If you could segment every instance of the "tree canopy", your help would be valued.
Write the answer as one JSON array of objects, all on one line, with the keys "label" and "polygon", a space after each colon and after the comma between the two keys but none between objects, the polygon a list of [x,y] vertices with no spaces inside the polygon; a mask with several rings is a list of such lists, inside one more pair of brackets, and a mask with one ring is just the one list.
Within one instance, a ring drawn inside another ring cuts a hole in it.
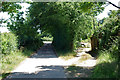
[{"label": "tree canopy", "polygon": [[[87,2],[81,3],[73,2],[63,3],[59,2],[55,2],[53,3],[32,3],[29,9],[29,15],[32,20],[32,23],[34,23],[34,26],[40,26],[39,28],[43,31],[47,31],[49,34],[50,32],[53,37],[53,42],[54,46],[58,49],[72,50],[74,47],[74,43],[78,37],[79,36],[81,38],[85,38],[86,35],[87,37],[86,33],[89,33],[93,26],[92,25],[92,21],[91,23],[92,17],[90,16],[96,15],[102,11],[104,9],[101,7],[103,3],[97,3]],[[92,15],[87,15],[90,14]]]},{"label": "tree canopy", "polygon": [[21,7],[18,3],[17,5],[16,2],[2,2],[2,12],[15,13],[19,12],[18,11],[18,9],[21,9]]}]

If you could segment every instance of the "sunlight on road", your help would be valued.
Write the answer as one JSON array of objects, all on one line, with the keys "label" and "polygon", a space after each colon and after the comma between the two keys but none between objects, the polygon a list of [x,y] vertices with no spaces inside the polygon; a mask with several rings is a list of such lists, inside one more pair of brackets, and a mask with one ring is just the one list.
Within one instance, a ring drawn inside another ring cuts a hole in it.
[{"label": "sunlight on road", "polygon": [[11,72],[22,72],[35,73],[37,71],[43,71],[48,70],[50,69],[46,69],[36,68],[39,66],[70,66],[74,64],[76,64],[76,66],[85,67],[91,67],[95,66],[96,62],[96,60],[88,60],[81,62],[83,63],[77,62],[80,58],[81,57],[75,57],[75,58],[67,60],[68,61],[63,60],[59,58],[28,58],[23,62],[19,65],[21,66],[17,68],[13,71]]},{"label": "sunlight on road", "polygon": [[51,44],[53,42],[51,41],[43,41],[44,44]]}]

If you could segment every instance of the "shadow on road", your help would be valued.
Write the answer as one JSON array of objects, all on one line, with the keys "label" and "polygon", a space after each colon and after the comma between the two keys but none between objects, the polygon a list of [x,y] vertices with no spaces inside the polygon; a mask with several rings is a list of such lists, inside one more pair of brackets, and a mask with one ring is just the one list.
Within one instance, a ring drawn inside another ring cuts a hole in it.
[{"label": "shadow on road", "polygon": [[51,43],[44,43],[44,46],[39,49],[36,54],[32,55],[30,58],[57,58],[57,56],[55,54],[52,46]]},{"label": "shadow on road", "polygon": [[[47,79],[52,78],[65,78],[65,74],[64,76],[63,72],[60,72],[64,69],[62,67],[58,66],[38,66],[35,68],[39,69],[37,71],[33,73],[21,72],[14,72],[9,75],[7,79],[4,80],[14,79],[15,77],[15,79],[18,78],[49,78]],[[58,73],[59,73],[59,74],[58,75]]]}]

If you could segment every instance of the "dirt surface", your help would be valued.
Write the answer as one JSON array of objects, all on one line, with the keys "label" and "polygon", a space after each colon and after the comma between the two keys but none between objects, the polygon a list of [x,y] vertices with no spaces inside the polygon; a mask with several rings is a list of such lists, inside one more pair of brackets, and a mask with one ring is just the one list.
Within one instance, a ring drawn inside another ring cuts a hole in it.
[{"label": "dirt surface", "polygon": [[[91,45],[90,47],[86,47],[88,48],[84,47],[78,48],[76,52],[77,52],[77,55],[73,60],[71,59],[72,62],[76,57],[77,60],[70,66],[64,66],[66,76],[68,77],[66,78],[90,78],[91,75],[95,65],[96,65],[96,59],[90,54],[85,52],[87,52],[91,50]],[[90,43],[87,43],[84,45],[88,44]],[[83,42],[82,44],[84,44]]]},{"label": "dirt surface", "polygon": [[64,67],[65,69],[65,73],[68,78],[89,78],[90,77],[92,73],[93,67],[89,68],[85,67],[74,66],[70,66],[68,67]]}]

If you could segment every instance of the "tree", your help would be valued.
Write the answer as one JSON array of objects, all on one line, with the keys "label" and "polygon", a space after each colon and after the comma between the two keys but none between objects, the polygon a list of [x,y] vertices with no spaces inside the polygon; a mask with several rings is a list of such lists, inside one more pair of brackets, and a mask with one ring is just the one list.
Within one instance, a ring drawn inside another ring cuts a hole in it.
[{"label": "tree", "polygon": [[36,31],[38,30],[37,27],[35,29],[34,24],[33,25],[31,21],[28,16],[26,20],[23,18],[23,12],[20,12],[18,13],[17,14],[10,17],[10,22],[8,22],[8,25],[7,25],[10,31],[14,33],[18,36],[19,44],[21,46],[27,46],[31,41],[31,45],[32,43],[36,38],[37,34],[40,34]]},{"label": "tree", "polygon": [[[93,13],[97,15],[99,11],[100,13],[102,10],[101,5],[104,3],[88,3],[90,2],[82,3],[73,3],[75,2],[67,3],[68,2],[64,3],[56,2],[54,3],[32,3],[30,9],[29,7],[29,11],[31,19],[33,19],[34,26],[40,26],[40,30],[41,28],[44,32],[44,30],[52,34],[53,38],[53,44],[57,49],[62,50],[73,50],[74,46],[74,42],[78,36],[76,38],[76,34],[77,36],[79,31],[80,34],[78,35],[82,35],[81,38],[85,36],[86,36],[87,31],[89,31],[88,28],[89,30],[92,26],[91,25],[87,25],[89,21],[89,19],[87,23],[86,20],[91,18],[83,15],[90,14],[92,13],[91,9],[92,10],[93,8],[96,12],[97,13],[93,12]],[[82,33],[83,32],[85,33]]]},{"label": "tree", "polygon": [[[2,4],[1,9],[0,11],[3,12],[8,12],[8,14],[11,14],[12,17],[14,15],[14,13],[18,13],[19,11],[17,10],[21,9],[21,6],[18,4],[14,2],[1,2],[1,6]],[[0,23],[6,23],[6,20],[2,19],[0,19],[1,20]]]},{"label": "tree", "polygon": [[107,1],[108,3],[119,9],[120,9],[120,7],[116,5],[109,1]]},{"label": "tree", "polygon": [[15,3],[16,2],[2,2],[2,12],[15,13],[19,12],[18,11],[18,9],[21,9],[21,6],[20,5]]}]

